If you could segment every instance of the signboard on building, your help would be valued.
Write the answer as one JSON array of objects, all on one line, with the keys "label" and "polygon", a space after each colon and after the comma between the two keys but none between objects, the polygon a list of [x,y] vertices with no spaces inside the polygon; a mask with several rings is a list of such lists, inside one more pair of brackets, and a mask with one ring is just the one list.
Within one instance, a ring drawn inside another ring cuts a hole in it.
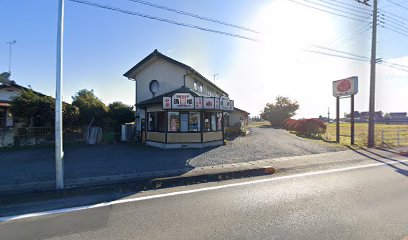
[{"label": "signboard on building", "polygon": [[202,109],[203,107],[203,98],[201,97],[195,97],[195,109]]},{"label": "signboard on building", "polygon": [[171,97],[163,97],[163,109],[171,109],[171,105],[172,99]]},{"label": "signboard on building", "polygon": [[215,107],[215,99],[211,97],[204,97],[203,100],[203,109],[214,109]]},{"label": "signboard on building", "polygon": [[230,110],[231,108],[230,103],[230,99],[228,97],[224,96],[220,97],[220,109],[223,110]]},{"label": "signboard on building", "polygon": [[338,97],[354,95],[358,93],[358,77],[354,76],[349,78],[338,80],[333,82],[333,95],[334,97]]},{"label": "signboard on building", "polygon": [[194,97],[189,93],[177,93],[170,97],[163,97],[163,110],[172,109],[177,110],[177,109],[181,110],[186,109],[210,109],[228,111],[233,111],[234,107],[233,101],[227,97],[223,96],[219,98],[213,97]]},{"label": "signboard on building", "polygon": [[177,93],[172,96],[172,109],[194,109],[194,97],[189,93]]}]

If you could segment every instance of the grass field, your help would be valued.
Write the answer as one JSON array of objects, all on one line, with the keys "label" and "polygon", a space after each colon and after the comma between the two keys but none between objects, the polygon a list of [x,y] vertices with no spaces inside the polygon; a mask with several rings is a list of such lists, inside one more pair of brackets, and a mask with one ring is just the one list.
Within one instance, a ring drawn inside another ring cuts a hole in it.
[{"label": "grass field", "polygon": [[[388,146],[391,147],[398,146],[398,141],[397,139],[398,135],[397,131],[404,130],[404,131],[399,133],[400,137],[399,146],[408,146],[408,125],[386,124],[375,124],[375,131],[375,142],[377,147],[382,147],[382,135],[384,130],[384,135],[385,143],[384,147]],[[355,145],[363,147],[367,145],[368,127],[368,123],[355,123]],[[350,145],[350,123],[340,123],[340,143],[344,145]],[[336,141],[336,123],[331,123],[327,125],[327,129],[326,134],[323,135],[323,138],[329,141]],[[342,136],[346,134],[348,136]]]}]

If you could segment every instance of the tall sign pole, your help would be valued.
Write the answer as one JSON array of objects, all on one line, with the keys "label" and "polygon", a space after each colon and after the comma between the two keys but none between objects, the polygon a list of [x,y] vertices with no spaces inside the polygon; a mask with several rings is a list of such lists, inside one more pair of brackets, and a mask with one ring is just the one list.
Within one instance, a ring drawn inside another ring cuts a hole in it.
[{"label": "tall sign pole", "polygon": [[336,143],[340,143],[340,97],[337,96],[336,99]]},{"label": "tall sign pole", "polygon": [[63,44],[64,22],[64,0],[59,0],[58,13],[57,45],[56,78],[55,118],[55,156],[56,178],[56,189],[64,189],[64,167],[63,160],[64,154],[63,150],[62,125],[62,94],[63,72]]},{"label": "tall sign pole", "polygon": [[336,97],[336,142],[340,144],[340,98],[350,97],[351,99],[351,107],[350,120],[351,126],[350,130],[351,134],[350,135],[351,145],[354,145],[355,141],[354,140],[354,128],[355,130],[354,123],[354,95],[358,93],[358,76],[354,76],[349,78],[338,80],[333,82],[333,96]]},{"label": "tall sign pole", "polygon": [[369,108],[369,115],[368,138],[368,142],[367,146],[370,147],[374,147],[375,145],[375,121],[374,123],[375,117],[375,90],[376,68],[376,50],[377,28],[377,0],[373,0],[373,20],[372,35],[371,58],[370,81],[370,85]]}]

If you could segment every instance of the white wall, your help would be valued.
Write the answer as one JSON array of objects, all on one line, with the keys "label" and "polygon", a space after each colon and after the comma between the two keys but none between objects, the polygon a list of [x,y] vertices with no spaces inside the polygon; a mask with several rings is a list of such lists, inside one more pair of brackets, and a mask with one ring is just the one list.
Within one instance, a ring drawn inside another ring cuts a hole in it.
[{"label": "white wall", "polygon": [[156,96],[172,91],[176,90],[184,85],[184,81],[183,77],[186,73],[185,70],[171,63],[159,58],[158,58],[147,66],[140,72],[136,76],[136,85],[137,83],[136,91],[136,95],[137,103],[149,99],[153,97],[152,93],[150,92],[149,85],[152,80],[156,80],[160,83],[159,91]]}]

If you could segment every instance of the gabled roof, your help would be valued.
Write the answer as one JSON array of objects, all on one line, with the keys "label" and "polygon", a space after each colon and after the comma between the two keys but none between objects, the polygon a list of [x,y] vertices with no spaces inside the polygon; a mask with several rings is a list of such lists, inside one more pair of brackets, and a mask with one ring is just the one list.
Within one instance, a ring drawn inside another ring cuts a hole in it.
[{"label": "gabled roof", "polygon": [[0,84],[0,89],[11,88],[15,88],[21,90],[32,91],[37,94],[41,96],[47,96],[41,93],[28,88],[22,86],[17,84],[13,81],[8,85],[4,84]]},{"label": "gabled roof", "polygon": [[143,107],[144,106],[156,104],[162,104],[163,98],[164,97],[170,97],[177,93],[190,93],[193,97],[205,96],[200,94],[200,95],[193,91],[189,88],[183,86],[180,88],[175,90],[158,96],[148,99],[137,104],[137,106]]},{"label": "gabled roof", "polygon": [[250,115],[250,113],[238,108],[234,107],[234,111],[237,111],[243,113],[247,115]]},{"label": "gabled roof", "polygon": [[132,79],[133,74],[131,74],[135,71],[136,71],[142,67],[143,65],[147,63],[155,57],[158,57],[169,62],[182,68],[192,73],[202,79],[208,84],[220,91],[227,96],[228,96],[228,94],[212,82],[206,78],[198,72],[193,68],[187,65],[169,57],[161,53],[156,49],[154,51],[138,63],[124,74],[125,77]]}]

